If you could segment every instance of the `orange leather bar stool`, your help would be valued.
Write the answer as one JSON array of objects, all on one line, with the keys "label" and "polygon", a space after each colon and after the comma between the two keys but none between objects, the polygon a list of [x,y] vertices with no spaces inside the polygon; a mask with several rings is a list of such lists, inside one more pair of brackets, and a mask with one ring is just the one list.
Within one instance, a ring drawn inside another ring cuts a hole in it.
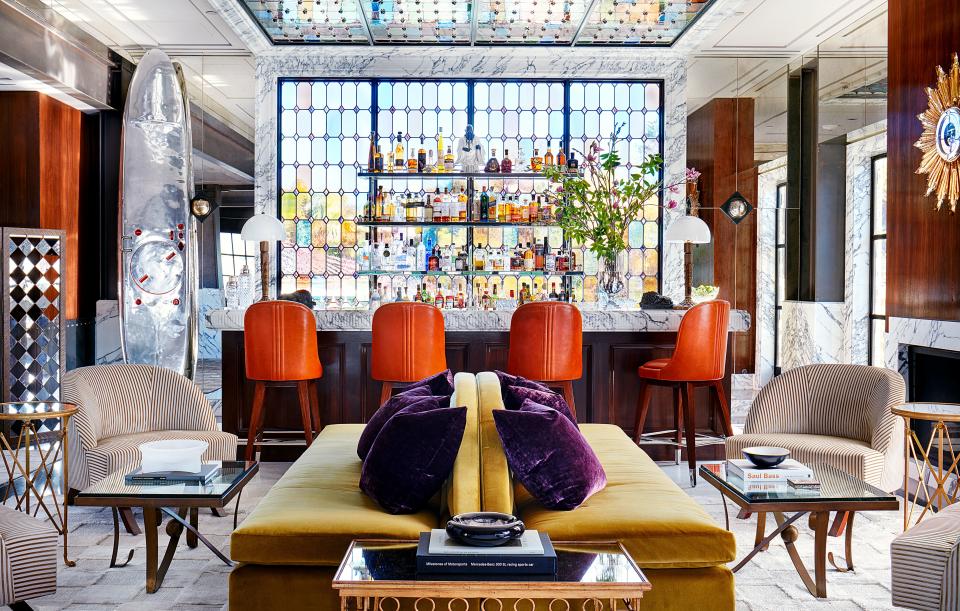
[{"label": "orange leather bar stool", "polygon": [[381,405],[391,396],[394,384],[412,383],[447,369],[445,347],[445,327],[441,311],[432,305],[416,302],[397,302],[381,306],[374,313],[372,324],[372,379],[382,382]]},{"label": "orange leather bar stool", "polygon": [[316,320],[311,309],[299,303],[288,301],[261,301],[250,306],[245,313],[244,326],[245,369],[247,378],[256,382],[245,456],[246,460],[253,460],[258,439],[263,430],[265,392],[268,386],[285,386],[296,385],[307,447],[312,443],[314,432],[321,429],[319,402],[316,381],[323,375],[318,353]]},{"label": "orange leather bar stool", "polygon": [[[696,448],[698,444],[694,398],[694,387],[709,386],[716,395],[724,437],[732,435],[729,408],[722,385],[725,370],[730,304],[719,299],[697,305],[687,311],[679,327],[675,349],[671,358],[650,360],[638,369],[641,385],[637,407],[637,416],[634,438],[638,444],[642,438],[647,441],[666,443],[677,446],[677,463],[685,439],[691,483],[696,486]],[[675,429],[643,435],[653,385],[673,387]],[[724,443],[720,438],[700,436],[699,444]],[[667,434],[676,435],[673,441],[660,441]]]},{"label": "orange leather bar stool", "polygon": [[530,302],[516,309],[511,319],[507,373],[544,383],[549,386],[559,387],[572,412],[576,416],[572,382],[582,377],[582,318],[579,309],[571,304],[560,302]]}]

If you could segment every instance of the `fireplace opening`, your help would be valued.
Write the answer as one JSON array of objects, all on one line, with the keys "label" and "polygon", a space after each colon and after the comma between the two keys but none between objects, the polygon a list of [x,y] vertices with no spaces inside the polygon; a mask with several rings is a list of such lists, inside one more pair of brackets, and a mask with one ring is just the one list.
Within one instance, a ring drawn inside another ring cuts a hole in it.
[{"label": "fireplace opening", "polygon": [[[942,349],[917,346],[909,346],[907,350],[907,400],[913,402],[960,403],[960,352]],[[933,423],[927,421],[911,420],[911,426],[925,448],[929,442],[933,429]],[[960,423],[947,423],[947,430],[954,449],[960,452]],[[931,447],[931,462],[937,464],[936,448]],[[948,445],[944,451],[950,451]],[[947,454],[944,461],[949,460]]]}]

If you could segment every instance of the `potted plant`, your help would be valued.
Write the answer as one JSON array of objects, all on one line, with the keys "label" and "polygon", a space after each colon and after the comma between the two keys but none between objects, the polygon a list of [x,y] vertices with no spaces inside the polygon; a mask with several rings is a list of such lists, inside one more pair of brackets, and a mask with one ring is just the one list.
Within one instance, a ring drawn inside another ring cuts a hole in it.
[{"label": "potted plant", "polygon": [[[598,141],[590,142],[586,151],[581,152],[580,173],[569,173],[566,168],[552,166],[545,169],[544,174],[552,182],[546,193],[547,200],[557,209],[557,223],[571,239],[585,245],[597,255],[599,264],[598,285],[598,302],[603,306],[621,298],[625,285],[617,264],[618,258],[627,249],[627,233],[631,222],[642,217],[646,206],[661,206],[659,194],[665,189],[672,193],[679,193],[679,187],[690,180],[690,169],[684,180],[665,186],[662,176],[663,158],[656,154],[647,155],[640,165],[633,167],[626,178],[618,177],[617,169],[622,165],[620,154],[615,150],[622,124],[616,128],[610,139],[609,149],[604,149]],[[674,208],[679,204],[672,198],[663,207]]]}]

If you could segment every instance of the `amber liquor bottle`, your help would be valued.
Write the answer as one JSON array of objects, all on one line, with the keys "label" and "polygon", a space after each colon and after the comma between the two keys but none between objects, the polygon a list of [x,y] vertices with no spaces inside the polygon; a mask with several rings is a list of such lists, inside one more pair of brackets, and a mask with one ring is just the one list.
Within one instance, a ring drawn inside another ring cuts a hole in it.
[{"label": "amber liquor bottle", "polygon": [[509,150],[505,150],[503,159],[500,163],[500,173],[512,173],[512,161],[509,155]]},{"label": "amber liquor bottle", "polygon": [[490,173],[500,173],[500,165],[496,157],[496,149],[492,147],[491,152],[491,156],[486,164],[485,168],[485,172]]},{"label": "amber liquor bottle", "polygon": [[552,141],[548,140],[548,144],[546,152],[543,159],[543,165],[546,169],[554,165],[554,155],[551,148],[551,142]]}]

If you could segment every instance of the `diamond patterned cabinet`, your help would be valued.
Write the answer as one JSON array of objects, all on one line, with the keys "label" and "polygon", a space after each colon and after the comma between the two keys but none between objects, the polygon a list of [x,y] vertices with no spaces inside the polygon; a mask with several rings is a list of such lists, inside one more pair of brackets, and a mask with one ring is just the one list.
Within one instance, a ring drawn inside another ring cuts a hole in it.
[{"label": "diamond patterned cabinet", "polygon": [[65,307],[64,285],[62,276],[66,241],[64,231],[45,229],[2,228],[3,255],[6,271],[0,308],[3,318],[3,332],[6,343],[2,356],[2,379],[3,401],[58,401],[60,396],[60,382],[65,369]]}]

